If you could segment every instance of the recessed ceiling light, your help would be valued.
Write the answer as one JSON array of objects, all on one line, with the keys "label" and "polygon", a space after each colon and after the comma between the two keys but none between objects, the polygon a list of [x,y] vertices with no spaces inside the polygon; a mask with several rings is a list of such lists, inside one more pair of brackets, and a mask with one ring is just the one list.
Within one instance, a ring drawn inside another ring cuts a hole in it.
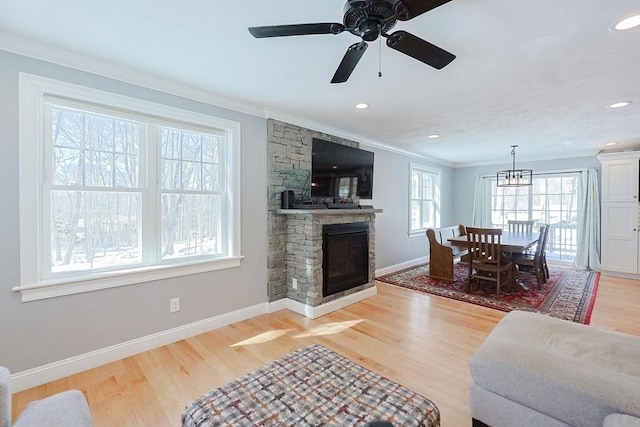
[{"label": "recessed ceiling light", "polygon": [[618,22],[613,26],[613,30],[622,31],[630,29],[636,27],[640,25],[640,14],[636,14],[628,17]]},{"label": "recessed ceiling light", "polygon": [[611,142],[606,144],[608,146],[618,145],[617,144],[619,143],[615,142]]},{"label": "recessed ceiling light", "polygon": [[357,109],[366,109],[370,106],[366,103],[359,103],[355,105],[356,110]]},{"label": "recessed ceiling light", "polygon": [[609,108],[619,108],[627,106],[631,104],[633,102],[629,101],[624,101],[620,102],[614,103],[610,105],[609,104]]},{"label": "recessed ceiling light", "polygon": [[430,134],[432,135],[428,135],[427,138],[431,139],[435,139],[440,137],[440,135],[438,134]]}]

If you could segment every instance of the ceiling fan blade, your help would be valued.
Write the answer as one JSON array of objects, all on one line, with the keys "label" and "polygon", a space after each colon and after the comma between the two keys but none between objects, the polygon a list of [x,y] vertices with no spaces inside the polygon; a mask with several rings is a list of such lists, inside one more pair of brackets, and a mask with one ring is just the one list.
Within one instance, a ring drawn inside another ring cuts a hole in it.
[{"label": "ceiling fan blade", "polygon": [[418,60],[437,69],[441,69],[454,60],[456,56],[410,33],[401,30],[395,32],[387,37],[387,46],[401,52]]},{"label": "ceiling fan blade", "polygon": [[315,34],[338,34],[344,31],[344,25],[337,23],[314,23],[312,24],[297,24],[272,26],[250,27],[248,29],[251,34],[256,38],[280,37],[285,36],[310,35]]},{"label": "ceiling fan blade", "polygon": [[447,3],[452,0],[402,0],[396,4],[394,12],[398,20],[405,21],[413,18]]},{"label": "ceiling fan blade", "polygon": [[366,42],[362,41],[350,46],[345,54],[334,75],[330,83],[341,83],[346,82],[353,71],[366,50],[368,46]]}]

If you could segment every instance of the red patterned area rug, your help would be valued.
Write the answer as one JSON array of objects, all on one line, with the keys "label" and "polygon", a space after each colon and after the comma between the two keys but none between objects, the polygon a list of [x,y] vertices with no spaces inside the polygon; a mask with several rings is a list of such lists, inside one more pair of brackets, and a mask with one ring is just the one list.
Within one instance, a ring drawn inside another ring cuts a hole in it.
[{"label": "red patterned area rug", "polygon": [[454,266],[455,282],[442,281],[428,277],[428,265],[424,264],[376,278],[376,280],[426,293],[458,300],[507,312],[517,310],[536,312],[583,324],[589,324],[597,290],[600,273],[596,272],[570,268],[567,269],[556,267],[550,269],[550,277],[540,290],[537,289],[536,278],[530,274],[520,274],[520,280],[530,289],[526,291],[519,287],[513,288],[511,293],[501,291],[499,300],[496,296],[495,284],[482,285],[472,290],[470,294],[466,292],[466,283],[468,275],[468,265],[458,264]]}]

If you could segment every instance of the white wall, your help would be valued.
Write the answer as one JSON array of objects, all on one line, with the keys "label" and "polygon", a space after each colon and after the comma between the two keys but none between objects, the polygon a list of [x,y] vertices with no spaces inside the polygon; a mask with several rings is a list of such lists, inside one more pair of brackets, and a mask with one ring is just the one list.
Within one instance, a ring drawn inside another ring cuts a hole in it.
[{"label": "white wall", "polygon": [[[266,259],[267,255],[266,146],[266,120],[110,79],[18,55],[0,51],[0,184],[0,363],[15,373],[223,314],[265,302],[267,298]],[[242,211],[235,214],[241,217],[243,262],[236,268],[25,303],[21,302],[21,294],[11,290],[20,280],[19,240],[18,137],[18,75],[20,71],[69,82],[241,122],[242,129]],[[181,311],[169,314],[169,300],[173,297],[181,297]]]}]

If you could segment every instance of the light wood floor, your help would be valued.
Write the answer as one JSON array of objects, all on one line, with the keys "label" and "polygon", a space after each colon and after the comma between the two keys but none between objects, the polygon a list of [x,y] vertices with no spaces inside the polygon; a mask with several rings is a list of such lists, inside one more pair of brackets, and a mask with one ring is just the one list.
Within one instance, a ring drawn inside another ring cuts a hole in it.
[{"label": "light wood floor", "polygon": [[[470,426],[467,392],[470,379],[468,360],[495,324],[506,313],[379,283],[378,295],[318,319],[311,320],[286,310],[257,317],[15,394],[13,408],[15,417],[28,402],[68,389],[77,388],[86,394],[96,426],[180,426],[180,415],[187,404],[213,388],[220,386],[296,349],[311,343],[319,343],[336,351],[374,371],[406,386],[432,400],[440,408],[443,427]],[[640,282],[602,276],[591,324],[602,328],[640,335]]]}]

